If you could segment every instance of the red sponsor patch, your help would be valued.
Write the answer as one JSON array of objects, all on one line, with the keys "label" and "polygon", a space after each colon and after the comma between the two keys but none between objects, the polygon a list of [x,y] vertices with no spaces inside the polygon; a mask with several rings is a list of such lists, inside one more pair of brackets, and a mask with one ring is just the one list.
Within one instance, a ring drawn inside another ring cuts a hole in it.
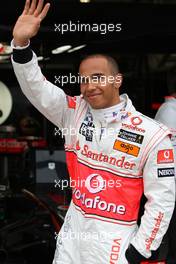
[{"label": "red sponsor patch", "polygon": [[[74,152],[68,151],[67,150],[66,155],[68,163],[68,167],[71,179],[71,186],[73,190],[73,202],[77,210],[81,211],[85,216],[85,217],[92,218],[116,224],[120,224],[132,226],[135,222],[138,216],[138,210],[140,205],[140,201],[143,190],[143,178],[137,178],[125,177],[119,176],[113,172],[105,171],[110,168],[100,161],[101,165],[94,167],[93,162],[85,157],[81,156],[79,161],[77,157]],[[120,163],[124,160],[121,159],[115,159]],[[99,156],[101,161],[102,156]],[[133,209],[135,205],[136,210]],[[124,198],[128,196],[128,199]],[[117,263],[117,260],[114,262]],[[84,162],[88,164],[84,164]],[[115,251],[115,247],[113,251]]]},{"label": "red sponsor patch", "polygon": [[72,97],[67,95],[66,97],[67,99],[69,109],[70,108],[75,109],[76,107],[76,97]]},{"label": "red sponsor patch", "polygon": [[173,150],[171,149],[166,149],[164,150],[159,150],[157,156],[157,162],[158,164],[169,163],[173,163],[174,161],[174,157]]}]

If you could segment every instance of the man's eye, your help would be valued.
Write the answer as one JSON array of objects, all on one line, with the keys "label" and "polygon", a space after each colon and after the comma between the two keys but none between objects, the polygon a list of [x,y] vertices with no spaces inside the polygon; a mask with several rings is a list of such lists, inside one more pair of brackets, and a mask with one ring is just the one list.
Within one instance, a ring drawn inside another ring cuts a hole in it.
[{"label": "man's eye", "polygon": [[101,79],[103,75],[97,75],[97,79],[100,80]]},{"label": "man's eye", "polygon": [[87,77],[81,76],[81,83],[84,84],[88,83],[89,81],[89,77]]}]

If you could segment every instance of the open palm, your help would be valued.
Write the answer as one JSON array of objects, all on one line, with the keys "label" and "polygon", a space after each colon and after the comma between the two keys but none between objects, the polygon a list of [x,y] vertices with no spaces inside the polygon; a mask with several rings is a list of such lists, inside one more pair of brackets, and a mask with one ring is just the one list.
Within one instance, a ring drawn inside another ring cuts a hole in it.
[{"label": "open palm", "polygon": [[16,45],[24,44],[24,43],[28,42],[29,39],[36,35],[40,27],[40,24],[47,14],[50,6],[49,2],[44,6],[43,2],[45,1],[41,0],[33,0],[30,4],[30,0],[26,0],[25,6],[22,14],[18,19],[13,30],[13,34],[14,40]]}]

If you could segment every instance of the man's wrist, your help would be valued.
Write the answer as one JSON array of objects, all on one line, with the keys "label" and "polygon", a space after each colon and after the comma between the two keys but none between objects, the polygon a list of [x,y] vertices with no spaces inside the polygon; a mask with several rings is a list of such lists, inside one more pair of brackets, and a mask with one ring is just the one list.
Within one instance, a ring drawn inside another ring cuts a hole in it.
[{"label": "man's wrist", "polygon": [[13,42],[15,47],[18,47],[16,46],[20,47],[24,47],[28,45],[29,41],[29,39],[23,39],[15,38],[14,36],[14,42]]},{"label": "man's wrist", "polygon": [[30,48],[30,42],[28,42],[26,46],[20,47],[22,46],[15,46],[14,42],[14,38],[11,43],[11,47],[13,48],[13,58],[14,62],[22,64],[24,64],[32,60],[33,54],[32,50]]},{"label": "man's wrist", "polygon": [[15,49],[19,50],[18,49],[20,50],[25,49],[30,46],[30,40],[27,40],[29,41],[24,43],[27,45],[21,45],[23,46],[19,45],[16,44],[14,38],[11,42],[11,46],[14,50]]},{"label": "man's wrist", "polygon": [[142,262],[140,261],[146,260],[146,258],[138,252],[132,244],[131,243],[126,251],[125,255],[127,260],[128,260],[129,264],[139,264]]}]

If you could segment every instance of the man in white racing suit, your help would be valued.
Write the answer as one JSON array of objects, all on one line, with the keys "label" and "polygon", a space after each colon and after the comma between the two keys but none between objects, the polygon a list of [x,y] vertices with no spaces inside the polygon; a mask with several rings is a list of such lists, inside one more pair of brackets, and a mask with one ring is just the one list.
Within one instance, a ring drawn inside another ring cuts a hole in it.
[{"label": "man in white racing suit", "polygon": [[[69,97],[62,90],[46,80],[38,65],[36,56],[29,47],[29,39],[35,35],[38,31],[41,20],[45,17],[49,8],[49,3],[43,9],[42,0],[37,3],[33,0],[31,4],[27,0],[23,13],[19,18],[14,28],[12,45],[14,49],[12,60],[14,70],[23,92],[34,106],[53,123],[62,130],[65,136],[65,148],[72,189],[72,200],[63,225],[57,239],[57,244],[53,264],[129,264],[138,264],[143,260],[148,259],[159,246],[168,227],[173,212],[175,193],[173,148],[169,136],[170,132],[167,127],[143,115],[134,108],[131,101],[126,94],[118,95],[122,80],[117,64],[112,58],[102,55],[92,55],[82,61],[79,68],[79,74],[83,77],[80,85],[81,91],[81,96]],[[139,229],[136,225],[141,196],[144,192],[147,200]]]},{"label": "man in white racing suit", "polygon": [[[165,101],[158,110],[156,114],[155,119],[161,122],[166,125],[170,128],[172,134],[171,137],[171,141],[173,145],[174,149],[175,157],[175,163],[176,161],[176,93],[172,92],[170,96],[165,96]],[[174,211],[167,233],[168,237],[168,252],[166,262],[168,264],[175,264],[176,262],[176,235],[176,205]],[[172,84],[172,80],[170,85],[175,85],[171,87],[173,91],[175,89],[176,81]],[[176,168],[176,163],[175,166]]]}]

